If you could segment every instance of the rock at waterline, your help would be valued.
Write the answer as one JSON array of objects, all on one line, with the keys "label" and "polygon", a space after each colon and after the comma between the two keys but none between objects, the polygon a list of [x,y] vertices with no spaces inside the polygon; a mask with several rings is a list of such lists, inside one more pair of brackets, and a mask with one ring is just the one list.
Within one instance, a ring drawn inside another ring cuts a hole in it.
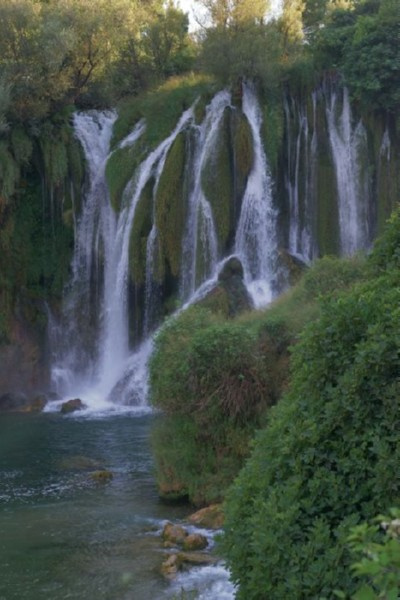
[{"label": "rock at waterline", "polygon": [[235,257],[231,257],[224,264],[218,276],[218,284],[201,300],[197,304],[211,310],[212,312],[222,314],[227,317],[233,317],[241,313],[249,310],[253,308],[252,302],[243,281],[243,266],[239,259]]},{"label": "rock at waterline", "polygon": [[25,394],[16,392],[10,392],[0,396],[0,412],[8,412],[31,413],[41,412],[44,408],[47,402],[46,395],[38,395],[32,398],[27,397]]},{"label": "rock at waterline", "polygon": [[208,539],[203,535],[198,533],[194,533],[189,535],[184,539],[183,544],[183,550],[192,552],[205,549],[208,545]]},{"label": "rock at waterline", "polygon": [[62,403],[60,412],[63,414],[67,414],[84,409],[87,406],[80,399],[76,398],[77,399],[72,399]]},{"label": "rock at waterline", "polygon": [[179,544],[183,544],[184,540],[189,535],[185,528],[179,525],[174,524],[167,522],[164,526],[162,533],[162,538],[165,543],[175,545]]},{"label": "rock at waterline", "polygon": [[86,456],[78,455],[74,455],[63,458],[58,464],[58,467],[61,469],[79,471],[104,471],[104,464],[98,460]]},{"label": "rock at waterline", "polygon": [[111,471],[105,470],[98,470],[89,474],[89,476],[94,482],[99,483],[106,483],[110,482],[113,478],[113,474]]},{"label": "rock at waterline", "polygon": [[221,504],[214,504],[207,507],[201,509],[194,513],[188,517],[188,521],[192,524],[202,528],[211,529],[218,529],[222,528],[224,521],[224,515]]},{"label": "rock at waterline", "polygon": [[170,556],[161,564],[161,572],[167,579],[173,579],[180,570],[194,566],[203,566],[216,564],[219,559],[211,555],[199,552],[179,552],[168,555]]}]

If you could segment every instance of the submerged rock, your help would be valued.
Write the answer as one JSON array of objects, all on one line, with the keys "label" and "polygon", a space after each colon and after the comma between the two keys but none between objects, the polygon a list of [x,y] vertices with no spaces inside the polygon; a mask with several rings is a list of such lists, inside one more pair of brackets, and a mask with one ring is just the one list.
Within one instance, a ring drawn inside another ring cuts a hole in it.
[{"label": "submerged rock", "polygon": [[62,469],[80,471],[94,471],[92,470],[100,471],[104,470],[103,464],[99,461],[95,459],[88,457],[79,455],[72,456],[66,457],[60,461],[59,466]]},{"label": "submerged rock", "polygon": [[84,409],[87,406],[80,399],[76,398],[77,399],[72,399],[65,402],[61,405],[61,410],[59,411],[63,414],[67,414]]},{"label": "submerged rock", "polygon": [[199,510],[188,517],[188,521],[192,524],[202,528],[211,529],[218,529],[222,528],[224,521],[224,515],[221,504],[214,504]]},{"label": "submerged rock", "polygon": [[107,470],[97,470],[90,473],[90,478],[97,483],[106,483],[110,482],[113,478],[113,474],[111,471]]}]

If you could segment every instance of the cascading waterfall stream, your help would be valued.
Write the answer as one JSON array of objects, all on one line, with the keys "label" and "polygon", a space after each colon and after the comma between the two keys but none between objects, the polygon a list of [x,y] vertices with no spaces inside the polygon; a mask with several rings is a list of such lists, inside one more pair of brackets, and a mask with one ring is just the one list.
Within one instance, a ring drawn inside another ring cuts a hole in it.
[{"label": "cascading waterfall stream", "polygon": [[[287,140],[287,169],[285,173],[285,186],[288,197],[289,215],[288,252],[308,264],[314,259],[317,253],[313,230],[313,212],[315,201],[315,167],[317,151],[316,116],[316,96],[313,92],[312,97],[313,114],[312,131],[311,137],[306,105],[302,102],[299,107],[293,99],[284,98],[284,110],[286,122]],[[297,125],[297,134],[295,140],[293,139],[291,118],[293,117]]]},{"label": "cascading waterfall stream", "polygon": [[241,212],[236,234],[235,247],[235,252],[242,262],[244,270],[244,281],[256,307],[264,306],[270,302],[276,292],[275,288],[277,272],[277,212],[273,205],[272,181],[261,137],[262,116],[254,89],[250,84],[243,84],[243,111],[249,122],[253,136],[254,154],[254,164],[248,179],[247,185],[244,195]]},{"label": "cascading waterfall stream", "polygon": [[[147,386],[147,363],[151,350],[151,335],[158,320],[163,291],[157,275],[159,246],[162,234],[157,228],[155,209],[159,185],[169,152],[178,135],[183,134],[185,146],[184,178],[182,196],[185,211],[180,270],[174,285],[184,308],[205,296],[217,282],[219,272],[228,257],[220,255],[217,229],[211,205],[203,189],[204,180],[215,159],[220,135],[224,135],[226,109],[235,110],[227,90],[216,94],[206,109],[205,117],[200,125],[195,124],[193,107],[185,110],[170,135],[148,154],[136,169],[123,194],[120,212],[115,212],[110,203],[105,177],[113,124],[116,117],[114,112],[77,114],[74,119],[75,129],[86,156],[90,184],[83,203],[79,219],[75,219],[75,250],[72,265],[72,280],[67,290],[62,324],[50,327],[54,352],[53,381],[62,397],[81,397],[91,410],[116,408],[123,405],[146,406]],[[365,129],[361,122],[353,126],[347,90],[339,101],[339,91],[326,87],[312,94],[312,123],[305,104],[289,98],[284,106],[287,132],[287,171],[283,178],[288,206],[287,252],[309,263],[318,253],[314,217],[318,199],[317,180],[317,112],[321,103],[326,119],[332,163],[337,181],[341,247],[343,254],[349,254],[370,244],[369,181],[366,170],[361,170],[360,163],[366,146]],[[256,307],[265,306],[281,291],[285,281],[278,246],[278,211],[274,197],[274,186],[262,140],[262,113],[254,88],[250,83],[243,83],[242,112],[249,125],[253,146],[253,161],[241,202],[233,245],[225,250],[240,259],[244,272],[244,281]],[[142,290],[144,307],[142,320],[143,334],[148,337],[133,352],[130,346],[129,308],[129,252],[132,230],[138,204],[148,183],[152,186],[152,226],[146,236],[144,279]],[[141,120],[118,147],[133,146],[144,132],[145,123]],[[382,142],[382,155],[390,153],[390,140],[386,133]]]},{"label": "cascading waterfall stream", "polygon": [[353,127],[348,90],[344,87],[342,101],[342,109],[340,115],[338,108],[338,94],[336,90],[327,92],[326,111],[330,142],[337,181],[339,217],[340,239],[342,255],[352,255],[358,250],[367,248],[371,241],[371,235],[369,229],[369,217],[368,212],[370,192],[368,175],[361,170],[361,158],[366,146],[366,133],[365,128],[361,120]]},{"label": "cascading waterfall stream", "polygon": [[89,333],[88,325],[93,323],[100,311],[100,304],[98,284],[100,266],[98,260],[103,222],[110,222],[113,217],[108,198],[104,174],[114,122],[117,114],[110,112],[101,113],[92,111],[88,113],[77,113],[74,117],[75,132],[84,150],[87,162],[89,185],[78,223],[74,214],[75,230],[75,248],[71,267],[72,271],[71,281],[66,292],[62,325],[58,327],[50,326],[51,346],[54,354],[52,372],[52,379],[57,391],[62,394],[72,392],[75,387],[79,389],[85,381],[94,377],[94,364],[97,353],[96,342]]},{"label": "cascading waterfall stream", "polygon": [[[208,277],[215,274],[217,259],[217,237],[211,207],[203,192],[201,179],[204,166],[207,158],[212,151],[218,134],[218,130],[225,110],[230,105],[231,99],[230,94],[226,91],[222,91],[215,96],[206,110],[206,116],[202,124],[196,128],[195,150],[192,171],[193,175],[192,190],[189,196],[186,224],[183,243],[181,278],[181,298],[186,301],[194,294],[196,286],[196,268],[198,245],[200,241],[204,254],[204,262],[208,267]],[[199,241],[199,219],[201,224]]]}]

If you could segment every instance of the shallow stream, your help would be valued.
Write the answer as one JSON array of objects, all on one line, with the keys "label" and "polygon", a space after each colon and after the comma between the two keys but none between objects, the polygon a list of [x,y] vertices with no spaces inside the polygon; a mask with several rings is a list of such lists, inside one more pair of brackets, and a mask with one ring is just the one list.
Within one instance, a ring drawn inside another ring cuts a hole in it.
[{"label": "shallow stream", "polygon": [[[174,598],[198,598],[204,600],[229,600],[233,598],[233,590],[223,566],[197,568],[179,576],[174,583],[167,582],[160,574],[160,566],[166,555],[160,541],[159,532],[165,520],[178,521],[189,514],[190,506],[171,507],[159,502],[153,474],[153,466],[149,440],[151,425],[157,417],[153,415],[117,415],[104,418],[62,417],[54,412],[37,415],[1,415],[0,420],[0,600],[142,600]],[[112,481],[101,484],[92,480],[90,472],[100,468],[109,469],[113,474]]]}]

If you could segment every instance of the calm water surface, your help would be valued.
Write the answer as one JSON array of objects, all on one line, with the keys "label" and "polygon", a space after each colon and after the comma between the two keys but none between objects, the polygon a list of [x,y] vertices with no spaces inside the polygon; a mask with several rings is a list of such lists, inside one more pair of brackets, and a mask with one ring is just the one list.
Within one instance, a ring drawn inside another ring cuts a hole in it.
[{"label": "calm water surface", "polygon": [[[158,573],[164,554],[157,533],[165,519],[179,519],[188,514],[190,508],[165,506],[159,501],[153,477],[153,466],[149,445],[150,427],[156,416],[118,416],[95,420],[69,417],[49,413],[38,415],[0,415],[0,600],[146,600],[171,597],[175,590]],[[210,581],[216,592],[206,591],[199,597],[232,598],[226,586],[226,574],[213,570]],[[93,461],[92,470],[98,466],[111,470],[115,476],[109,484],[95,484],[81,464],[89,459]],[[189,577],[196,577],[196,570]]]}]

